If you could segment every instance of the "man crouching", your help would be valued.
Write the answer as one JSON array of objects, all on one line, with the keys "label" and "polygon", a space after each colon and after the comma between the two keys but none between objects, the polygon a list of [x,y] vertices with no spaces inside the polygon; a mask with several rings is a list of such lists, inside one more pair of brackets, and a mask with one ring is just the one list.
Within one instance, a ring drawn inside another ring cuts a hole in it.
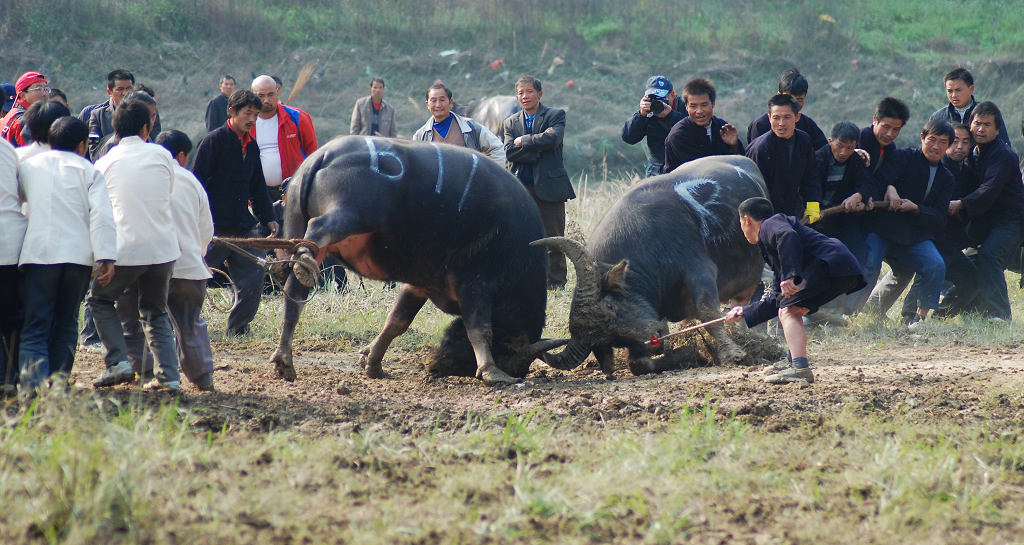
[{"label": "man crouching", "polygon": [[841,242],[800,224],[796,218],[782,214],[775,214],[770,200],[757,197],[744,200],[738,208],[741,230],[749,243],[758,245],[763,258],[774,274],[772,285],[761,299],[748,305],[734,307],[725,315],[728,322],[739,322],[742,318],[749,328],[777,316],[783,329],[789,352],[792,367],[778,366],[770,367],[770,373],[764,381],[774,384],[797,382],[811,383],[814,379],[807,358],[807,340],[802,318],[817,311],[821,306],[840,295],[853,292],[865,285],[863,270],[855,257]]}]

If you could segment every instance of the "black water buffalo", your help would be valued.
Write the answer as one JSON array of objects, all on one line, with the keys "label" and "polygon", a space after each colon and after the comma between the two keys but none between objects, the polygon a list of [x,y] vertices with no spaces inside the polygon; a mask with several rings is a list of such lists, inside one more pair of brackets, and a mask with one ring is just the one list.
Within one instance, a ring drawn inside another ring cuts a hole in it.
[{"label": "black water buffalo", "polygon": [[[611,377],[614,369],[613,347],[628,347],[631,371],[636,374],[658,371],[677,365],[666,358],[652,358],[658,351],[645,344],[653,335],[662,336],[668,332],[668,322],[697,318],[704,321],[720,317],[721,302],[749,299],[760,278],[763,262],[755,245],[748,244],[739,228],[737,205],[747,198],[766,195],[765,185],[756,164],[743,156],[714,156],[692,161],[630,189],[607,211],[588,240],[589,249],[566,238],[549,238],[535,243],[561,248],[576,266],[577,282],[571,307],[569,328],[573,341],[561,352],[544,358],[551,366],[571,370],[593,352],[606,375]],[[727,336],[723,326],[711,327],[718,361],[735,362],[745,357],[741,349]]]},{"label": "black water buffalo", "polygon": [[480,99],[476,99],[464,106],[458,105],[454,108],[458,114],[471,118],[485,126],[501,139],[503,135],[502,126],[504,119],[522,109],[515,96],[499,95]]},{"label": "black water buffalo", "polygon": [[347,268],[367,278],[405,283],[381,333],[362,351],[361,364],[369,377],[382,377],[381,359],[392,340],[405,331],[428,298],[444,312],[460,316],[449,327],[427,369],[436,375],[475,375],[490,384],[509,382],[526,374],[532,361],[545,349],[565,343],[540,340],[546,305],[546,251],[528,244],[544,235],[538,210],[524,187],[498,164],[477,152],[458,147],[360,136],[343,136],[333,140],[303,161],[289,186],[284,221],[284,237],[306,238],[320,246],[319,256],[302,247],[296,254],[298,261],[284,286],[287,298],[281,342],[272,359],[280,376],[293,381],[292,337],[311,283],[310,275],[328,253],[339,257]]}]

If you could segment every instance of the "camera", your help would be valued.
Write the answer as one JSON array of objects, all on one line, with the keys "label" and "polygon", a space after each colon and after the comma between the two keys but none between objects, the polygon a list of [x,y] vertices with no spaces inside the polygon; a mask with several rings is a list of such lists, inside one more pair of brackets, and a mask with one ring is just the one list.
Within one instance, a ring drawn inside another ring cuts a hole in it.
[{"label": "camera", "polygon": [[653,115],[657,115],[661,114],[668,105],[663,99],[652,94],[647,96],[650,103],[650,110]]}]

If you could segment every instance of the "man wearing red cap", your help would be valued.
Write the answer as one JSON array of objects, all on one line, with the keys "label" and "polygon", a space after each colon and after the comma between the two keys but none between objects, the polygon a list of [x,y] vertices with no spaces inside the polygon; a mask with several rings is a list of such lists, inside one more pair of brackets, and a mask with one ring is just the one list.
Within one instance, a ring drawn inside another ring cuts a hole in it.
[{"label": "man wearing red cap", "polygon": [[0,121],[0,137],[17,146],[22,146],[26,144],[22,136],[22,126],[21,119],[27,109],[34,103],[47,97],[50,91],[46,77],[38,72],[26,72],[18,78],[15,84],[16,98],[14,107]]}]

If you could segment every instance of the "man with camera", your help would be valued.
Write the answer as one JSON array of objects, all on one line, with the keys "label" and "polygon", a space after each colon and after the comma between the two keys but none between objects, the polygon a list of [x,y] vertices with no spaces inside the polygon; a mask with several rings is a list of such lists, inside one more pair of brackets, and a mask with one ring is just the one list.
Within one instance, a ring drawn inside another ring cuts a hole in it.
[{"label": "man with camera", "polygon": [[663,172],[667,173],[684,163],[703,157],[713,155],[744,154],[744,144],[739,140],[737,128],[720,118],[714,116],[714,108],[716,97],[716,89],[712,82],[704,78],[697,78],[688,82],[683,88],[683,96],[687,117],[672,127],[665,141],[665,161]]},{"label": "man with camera", "polygon": [[671,81],[662,75],[655,75],[648,79],[645,92],[639,103],[639,109],[625,122],[622,133],[622,140],[629,144],[635,144],[647,137],[648,158],[646,176],[650,177],[661,173],[665,160],[665,138],[673,126],[686,116],[674,106],[678,103]]}]

